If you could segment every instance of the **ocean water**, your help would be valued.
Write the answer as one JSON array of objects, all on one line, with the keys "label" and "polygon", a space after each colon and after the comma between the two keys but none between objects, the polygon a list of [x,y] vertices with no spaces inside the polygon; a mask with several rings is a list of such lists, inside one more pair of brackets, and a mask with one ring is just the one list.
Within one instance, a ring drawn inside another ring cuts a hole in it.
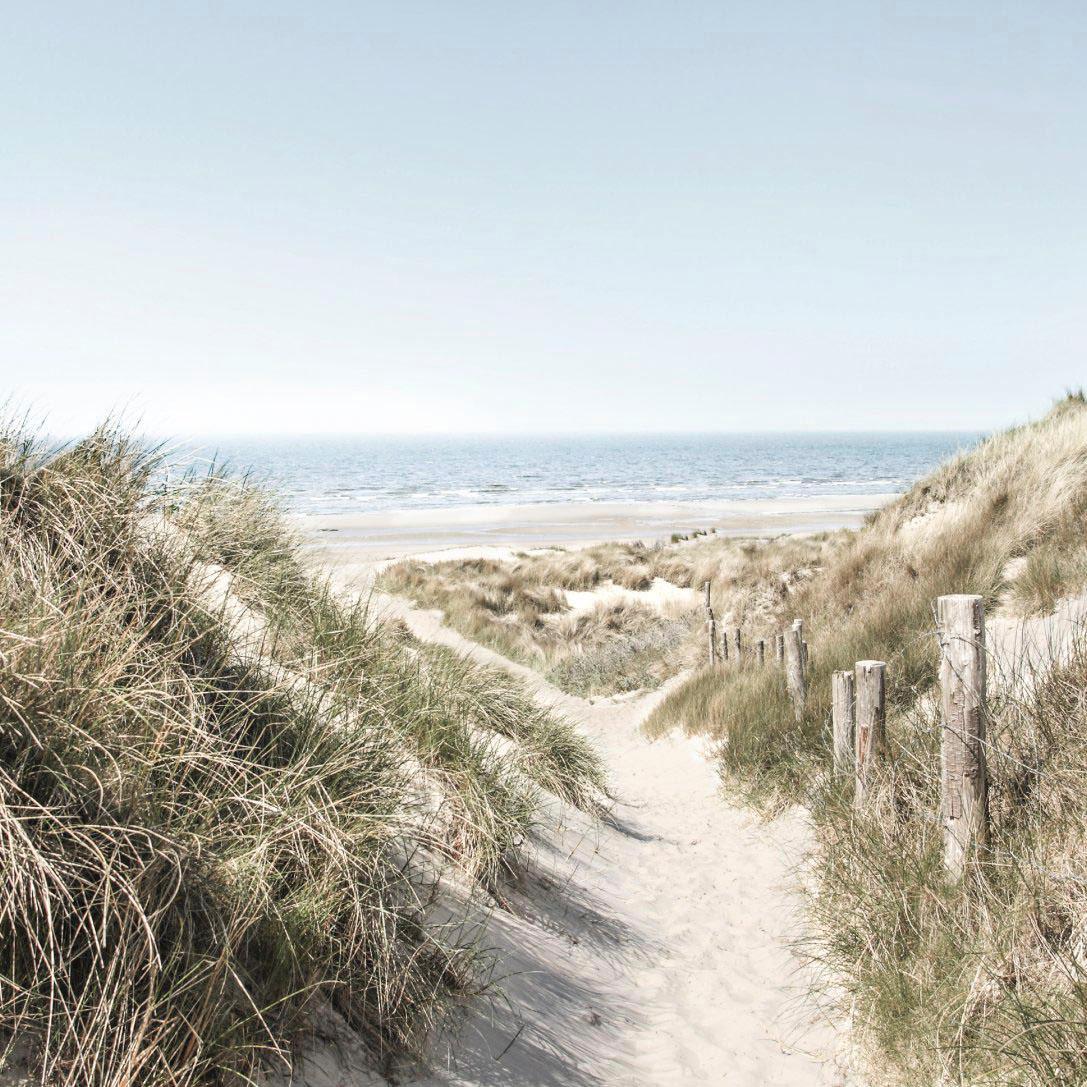
[{"label": "ocean water", "polygon": [[314,514],[357,513],[470,506],[578,502],[683,502],[858,495],[901,491],[957,450],[975,443],[977,433],[896,433],[506,437],[425,437],[399,438],[315,437],[220,438],[187,443],[178,455],[199,465],[214,460],[237,472],[246,471],[279,494],[293,512]]}]

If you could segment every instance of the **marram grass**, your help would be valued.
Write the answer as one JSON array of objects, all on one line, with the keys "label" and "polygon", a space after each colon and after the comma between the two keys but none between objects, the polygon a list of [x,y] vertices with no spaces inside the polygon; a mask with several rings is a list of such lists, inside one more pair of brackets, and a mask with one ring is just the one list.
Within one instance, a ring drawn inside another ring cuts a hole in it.
[{"label": "marram grass", "polygon": [[79,444],[50,452],[18,432],[0,437],[0,1042],[17,1046],[46,1083],[72,1085],[246,1083],[268,1067],[286,1067],[316,1008],[331,1007],[369,1044],[376,1065],[419,1052],[486,976],[465,904],[521,862],[518,847],[536,817],[541,789],[590,807],[604,787],[600,761],[579,735],[541,710],[505,679],[415,643],[405,632],[375,624],[360,605],[341,601],[306,573],[273,507],[255,491],[215,478],[162,488],[155,455],[108,427]]},{"label": "marram grass", "polygon": [[[1076,394],[1040,421],[993,437],[950,461],[829,551],[814,574],[795,583],[777,602],[776,627],[802,616],[812,653],[807,709],[797,725],[779,668],[701,671],[662,704],[648,724],[653,732],[683,726],[719,739],[723,774],[730,786],[764,809],[799,800],[811,807],[817,835],[811,905],[817,930],[808,952],[825,967],[826,992],[846,1014],[881,1083],[985,1085],[989,1087],[1066,1087],[1087,1083],[1087,640],[1083,631],[1047,674],[991,691],[988,751],[993,846],[960,884],[949,883],[942,870],[939,813],[939,722],[934,702],[938,655],[933,606],[942,593],[979,593],[993,618],[1043,614],[1087,584],[1083,541],[1087,535],[1087,404]],[[888,661],[888,751],[867,810],[853,808],[849,783],[832,775],[829,727],[831,672],[871,657]],[[716,583],[715,593],[726,597],[731,586]]]}]

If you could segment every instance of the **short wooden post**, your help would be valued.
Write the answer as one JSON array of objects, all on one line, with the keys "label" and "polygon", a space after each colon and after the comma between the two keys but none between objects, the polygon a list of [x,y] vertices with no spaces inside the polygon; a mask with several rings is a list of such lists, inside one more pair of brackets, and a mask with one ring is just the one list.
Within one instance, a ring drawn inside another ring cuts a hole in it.
[{"label": "short wooden post", "polygon": [[708,649],[709,663],[711,667],[716,665],[718,657],[716,623],[711,604],[711,584],[707,580],[704,584],[705,600],[705,606],[707,615]]},{"label": "short wooden post", "polygon": [[942,811],[945,868],[954,877],[961,877],[969,857],[989,844],[989,820],[986,754],[986,666],[984,606],[982,597],[975,595],[947,595],[937,599],[937,616],[940,640]]},{"label": "short wooden post", "polygon": [[783,634],[780,633],[775,636],[775,660],[779,663],[783,663],[784,659],[784,647],[785,639]]},{"label": "short wooden post", "polygon": [[720,639],[720,653],[722,662],[727,662],[729,658],[729,637],[727,628],[722,628]]},{"label": "short wooden post", "polygon": [[885,661],[858,661],[855,667],[855,771],[856,777],[855,803],[859,808],[867,802],[873,768],[882,755],[885,743]]},{"label": "short wooden post", "polygon": [[756,658],[757,662],[761,667],[765,662],[765,639],[759,639],[756,643]]},{"label": "short wooden post", "polygon": [[735,627],[733,633],[733,643],[734,653],[737,664],[742,663],[742,636],[740,627]]},{"label": "short wooden post", "polygon": [[849,670],[834,671],[832,678],[832,701],[833,765],[835,774],[842,775],[850,772],[854,761],[854,739],[855,717],[854,695],[855,689],[854,672]]},{"label": "short wooden post", "polygon": [[795,625],[786,630],[784,637],[784,656],[787,688],[792,700],[797,721],[802,719],[806,695],[802,656],[801,637],[798,629]]}]

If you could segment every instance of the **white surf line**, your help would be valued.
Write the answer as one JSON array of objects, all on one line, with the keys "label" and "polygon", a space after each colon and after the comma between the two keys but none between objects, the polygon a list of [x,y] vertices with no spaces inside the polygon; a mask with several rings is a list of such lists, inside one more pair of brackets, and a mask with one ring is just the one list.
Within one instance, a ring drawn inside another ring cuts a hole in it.
[{"label": "white surf line", "polygon": [[587,701],[557,690],[538,674],[444,627],[441,612],[421,610],[396,597],[374,596],[377,611],[403,619],[417,637],[449,646],[483,663],[501,666],[524,680],[540,702],[568,715],[592,737],[606,759],[617,802],[604,826],[592,825],[576,812],[539,844],[539,874],[513,894],[514,913],[495,914],[488,937],[502,960],[509,1005],[477,1010],[433,1071],[412,1081],[418,1087],[436,1087],[718,1084],[787,1087],[857,1083],[843,1070],[844,1040],[804,999],[804,980],[789,945],[801,932],[792,872],[808,840],[803,819],[793,814],[767,825],[722,799],[717,775],[696,742],[676,735],[650,743],[639,730],[646,716],[682,676],[648,695]]}]

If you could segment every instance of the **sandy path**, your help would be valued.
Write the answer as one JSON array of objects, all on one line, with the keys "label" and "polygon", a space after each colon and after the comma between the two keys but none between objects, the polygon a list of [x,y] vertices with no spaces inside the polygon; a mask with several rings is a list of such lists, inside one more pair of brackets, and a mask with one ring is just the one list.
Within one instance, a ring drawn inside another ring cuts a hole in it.
[{"label": "sandy path", "polygon": [[665,1085],[669,1084],[806,1085],[847,1083],[833,1055],[841,1040],[804,1002],[798,963],[786,946],[799,932],[792,869],[806,842],[805,827],[795,816],[767,826],[722,800],[716,775],[694,742],[680,737],[648,743],[638,728],[664,692],[590,702],[561,693],[533,672],[467,640],[442,625],[440,612],[418,610],[395,598],[379,597],[376,606],[405,620],[418,637],[441,643],[521,675],[541,701],[573,717],[598,744],[608,763],[618,801],[606,826],[590,825],[579,813],[557,812],[558,823],[539,838],[537,871],[511,895],[512,913],[497,913],[489,925],[489,940],[500,952],[508,1003],[473,1012],[452,1053],[437,1058],[438,1069],[414,1081],[420,1087],[492,1085]]}]

